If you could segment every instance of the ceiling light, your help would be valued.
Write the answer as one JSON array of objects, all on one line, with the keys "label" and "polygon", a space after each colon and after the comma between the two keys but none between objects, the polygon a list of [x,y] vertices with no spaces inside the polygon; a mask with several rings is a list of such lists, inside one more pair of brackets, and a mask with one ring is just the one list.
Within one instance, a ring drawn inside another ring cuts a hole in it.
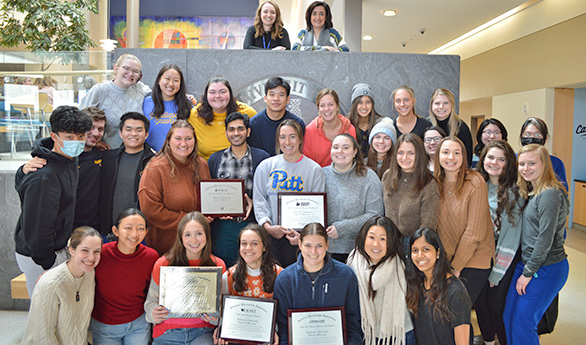
[{"label": "ceiling light", "polygon": [[373,36],[371,35],[364,35],[363,38],[363,40],[368,41],[373,40]]},{"label": "ceiling light", "polygon": [[389,17],[394,16],[398,13],[397,12],[396,10],[388,9],[387,10],[383,10],[383,15]]}]

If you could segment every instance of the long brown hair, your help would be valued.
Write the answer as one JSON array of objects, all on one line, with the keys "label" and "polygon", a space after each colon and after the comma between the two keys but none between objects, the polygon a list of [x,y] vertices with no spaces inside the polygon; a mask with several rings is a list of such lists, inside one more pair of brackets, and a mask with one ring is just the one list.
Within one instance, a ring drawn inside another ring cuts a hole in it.
[{"label": "long brown hair", "polygon": [[170,250],[165,255],[165,256],[169,262],[169,266],[189,266],[189,261],[186,254],[186,249],[183,243],[183,234],[188,223],[193,221],[198,223],[203,227],[206,238],[206,244],[200,255],[200,266],[216,266],[216,264],[212,258],[212,247],[210,226],[206,218],[199,212],[195,211],[187,214],[181,219],[178,225],[176,240]]},{"label": "long brown hair", "polygon": [[359,128],[359,122],[360,116],[358,112],[357,108],[362,98],[363,97],[367,97],[370,99],[372,107],[369,116],[368,123],[368,131],[370,131],[379,120],[382,119],[382,116],[376,112],[374,99],[369,96],[362,95],[356,98],[352,103],[350,112],[347,116],[354,127],[358,130]]},{"label": "long brown hair", "polygon": [[415,158],[413,175],[415,180],[415,184],[413,192],[416,194],[420,193],[434,178],[433,176],[427,167],[429,159],[424,147],[423,142],[419,136],[413,133],[405,133],[400,136],[392,149],[392,157],[390,161],[389,172],[383,181],[383,188],[388,194],[392,194],[397,190],[400,178],[403,172],[397,161],[398,151],[402,143],[411,143],[415,149]]},{"label": "long brown hair", "polygon": [[261,37],[266,33],[261,19],[261,15],[262,9],[265,4],[271,4],[275,9],[276,14],[275,19],[271,32],[271,38],[273,39],[282,38],[284,25],[281,16],[280,8],[273,0],[267,0],[260,4],[257,9],[253,24],[256,32],[255,34],[255,38]]},{"label": "long brown hair", "polygon": [[458,172],[455,190],[456,197],[460,197],[461,193],[465,180],[469,179],[470,172],[477,173],[472,170],[467,168],[467,157],[465,145],[463,143],[460,139],[454,136],[447,136],[440,141],[438,148],[435,155],[434,164],[434,176],[437,181],[440,193],[440,197],[442,198],[446,195],[444,190],[445,186],[444,184],[446,176],[444,169],[440,164],[439,158],[443,144],[448,141],[452,141],[456,142],[460,145],[462,156],[462,164]]},{"label": "long brown hair", "polygon": [[193,131],[194,141],[194,148],[192,153],[187,157],[187,161],[189,165],[193,172],[192,181],[197,184],[200,180],[199,171],[199,161],[197,139],[193,126],[186,120],[177,120],[171,127],[167,134],[166,138],[164,142],[163,147],[157,154],[156,157],[164,157],[167,161],[171,168],[170,174],[174,182],[176,178],[177,167],[173,159],[173,155],[170,148],[169,143],[173,134],[175,129],[180,128],[185,128],[189,129]]}]

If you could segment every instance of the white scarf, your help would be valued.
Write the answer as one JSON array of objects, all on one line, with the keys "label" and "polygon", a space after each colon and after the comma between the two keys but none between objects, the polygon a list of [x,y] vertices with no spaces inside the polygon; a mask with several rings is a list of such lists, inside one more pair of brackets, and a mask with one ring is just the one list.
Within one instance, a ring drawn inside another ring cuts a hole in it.
[{"label": "white scarf", "polygon": [[[372,277],[372,286],[378,297],[382,294],[382,305],[375,306],[374,300],[368,297],[368,285],[372,264],[358,252],[352,251],[348,264],[354,271],[358,279],[362,329],[366,345],[375,345],[379,339],[378,344],[386,344],[400,345],[405,344],[405,318],[407,311],[405,296],[406,290],[406,281],[404,273],[404,264],[397,256],[379,266]],[[381,308],[381,320],[376,320],[376,307]],[[379,334],[375,334],[377,322],[379,325]]]}]

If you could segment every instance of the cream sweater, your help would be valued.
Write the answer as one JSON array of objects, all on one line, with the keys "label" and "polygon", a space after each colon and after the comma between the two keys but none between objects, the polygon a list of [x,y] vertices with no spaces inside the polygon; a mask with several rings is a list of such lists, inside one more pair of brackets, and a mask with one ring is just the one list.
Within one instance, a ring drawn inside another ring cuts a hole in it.
[{"label": "cream sweater", "polygon": [[[68,269],[66,262],[44,273],[35,287],[22,344],[67,345],[74,345],[87,344],[89,322],[94,303],[95,275],[93,270],[87,273],[81,278],[75,278]],[[80,301],[76,303],[76,294],[79,290]]]}]

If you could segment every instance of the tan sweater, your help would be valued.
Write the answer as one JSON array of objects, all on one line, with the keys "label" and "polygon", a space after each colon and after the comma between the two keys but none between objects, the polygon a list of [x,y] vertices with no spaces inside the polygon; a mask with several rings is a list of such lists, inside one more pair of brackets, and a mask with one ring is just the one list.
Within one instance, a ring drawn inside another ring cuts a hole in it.
[{"label": "tan sweater", "polygon": [[460,271],[465,268],[489,269],[495,252],[495,243],[488,202],[488,193],[486,183],[480,174],[474,171],[468,171],[467,176],[461,191],[460,198],[456,197],[454,190],[455,183],[444,182],[444,195],[440,201],[438,216],[438,231],[447,255],[451,262],[453,268]]},{"label": "tan sweater", "polygon": [[[192,178],[193,172],[188,165],[175,161],[176,166],[175,179],[171,175],[171,168],[165,156],[160,156],[152,159],[145,169],[139,185],[138,195],[141,210],[147,218],[150,227],[146,239],[147,244],[162,255],[170,249],[176,238],[178,224],[181,218],[190,212],[199,210],[198,196],[199,184],[194,183]],[[199,179],[211,179],[207,162],[199,157]]]}]

